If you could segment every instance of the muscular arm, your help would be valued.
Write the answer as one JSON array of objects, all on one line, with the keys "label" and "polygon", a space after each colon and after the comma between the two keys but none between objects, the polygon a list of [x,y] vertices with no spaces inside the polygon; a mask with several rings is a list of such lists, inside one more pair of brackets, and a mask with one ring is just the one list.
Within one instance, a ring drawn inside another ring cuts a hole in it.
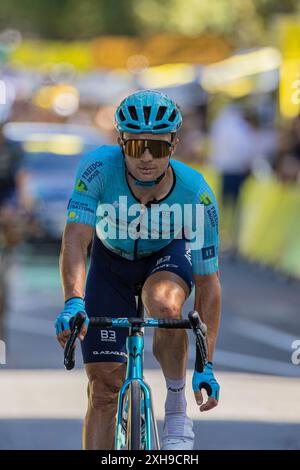
[{"label": "muscular arm", "polygon": [[195,285],[195,303],[194,307],[199,313],[202,320],[207,325],[208,331],[207,335],[208,343],[208,360],[212,362],[219,329],[221,313],[221,289],[218,272],[208,275],[194,275]]},{"label": "muscular arm", "polygon": [[63,236],[59,264],[60,262],[60,271],[65,300],[66,300],[72,297],[84,297],[84,292],[86,273],[86,264],[88,247],[93,237],[94,229],[92,226],[79,223],[67,223]]}]

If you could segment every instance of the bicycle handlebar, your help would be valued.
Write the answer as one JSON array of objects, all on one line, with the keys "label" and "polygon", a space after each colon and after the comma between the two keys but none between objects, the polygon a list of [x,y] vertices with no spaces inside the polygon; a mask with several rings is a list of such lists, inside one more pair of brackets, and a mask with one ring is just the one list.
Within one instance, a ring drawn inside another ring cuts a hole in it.
[{"label": "bicycle handlebar", "polygon": [[[207,362],[207,348],[206,337],[207,327],[201,320],[197,311],[191,311],[188,315],[189,320],[157,319],[145,319],[136,317],[128,318],[93,317],[89,318],[89,327],[102,327],[106,328],[117,327],[153,327],[169,329],[192,329],[196,339],[196,360],[195,367],[197,371],[202,372],[204,367]],[[85,312],[80,312],[70,321],[71,333],[64,350],[64,364],[66,369],[69,370],[73,369],[75,365],[75,342],[86,317]]]},{"label": "bicycle handlebar", "polygon": [[97,317],[96,317],[90,317],[89,327],[104,327],[108,328],[113,327],[125,327],[129,328],[132,327],[154,327],[170,329],[172,328],[183,329],[191,329],[192,327],[188,320],[149,319],[143,319],[138,317],[124,318]]}]

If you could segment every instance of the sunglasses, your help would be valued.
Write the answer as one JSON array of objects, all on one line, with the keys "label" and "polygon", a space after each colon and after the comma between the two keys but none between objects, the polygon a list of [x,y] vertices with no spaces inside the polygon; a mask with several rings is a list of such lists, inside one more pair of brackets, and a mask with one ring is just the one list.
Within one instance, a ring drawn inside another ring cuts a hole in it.
[{"label": "sunglasses", "polygon": [[158,140],[129,139],[121,142],[123,147],[123,149],[126,155],[135,158],[140,158],[146,150],[147,148],[154,158],[161,158],[165,157],[170,156],[171,152],[172,145],[170,142]]}]

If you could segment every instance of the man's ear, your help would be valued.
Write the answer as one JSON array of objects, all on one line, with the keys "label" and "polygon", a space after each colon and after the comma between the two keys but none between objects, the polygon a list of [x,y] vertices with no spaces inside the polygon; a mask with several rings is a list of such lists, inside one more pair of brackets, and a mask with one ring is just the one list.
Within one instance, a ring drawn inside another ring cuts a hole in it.
[{"label": "man's ear", "polygon": [[176,137],[174,140],[174,142],[172,144],[172,151],[171,155],[173,155],[174,151],[175,152],[177,145],[179,142],[179,138]]},{"label": "man's ear", "polygon": [[121,136],[118,136],[117,141],[120,146],[122,144],[122,140]]}]

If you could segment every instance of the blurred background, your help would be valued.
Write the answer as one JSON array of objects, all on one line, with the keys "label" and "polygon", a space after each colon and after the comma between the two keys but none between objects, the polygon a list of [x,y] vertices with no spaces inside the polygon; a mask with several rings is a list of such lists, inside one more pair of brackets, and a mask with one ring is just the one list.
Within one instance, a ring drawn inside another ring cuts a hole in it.
[{"label": "blurred background", "polygon": [[[0,371],[0,449],[79,449],[81,444],[81,422],[86,408],[86,380],[79,353],[77,370],[70,373],[63,371],[61,350],[55,340],[53,322],[63,305],[58,268],[59,247],[65,220],[66,208],[80,155],[98,146],[117,142],[112,120],[114,111],[121,98],[138,89],[149,88],[164,91],[177,101],[185,116],[176,157],[204,174],[216,193],[220,208],[221,240],[220,266],[223,289],[223,315],[215,362],[222,393],[219,408],[201,416],[194,402],[190,380],[193,367],[194,347],[191,340],[188,391],[190,415],[195,419],[196,449],[300,449],[300,329],[299,325],[300,283],[300,5],[297,0],[209,0],[84,0],[1,0],[0,13],[0,337],[1,342]],[[147,336],[145,358],[146,376],[157,396],[165,393],[163,378],[151,352],[151,337]],[[160,432],[163,418],[163,402],[156,405]],[[186,304],[185,312],[192,308],[192,297]]]}]

